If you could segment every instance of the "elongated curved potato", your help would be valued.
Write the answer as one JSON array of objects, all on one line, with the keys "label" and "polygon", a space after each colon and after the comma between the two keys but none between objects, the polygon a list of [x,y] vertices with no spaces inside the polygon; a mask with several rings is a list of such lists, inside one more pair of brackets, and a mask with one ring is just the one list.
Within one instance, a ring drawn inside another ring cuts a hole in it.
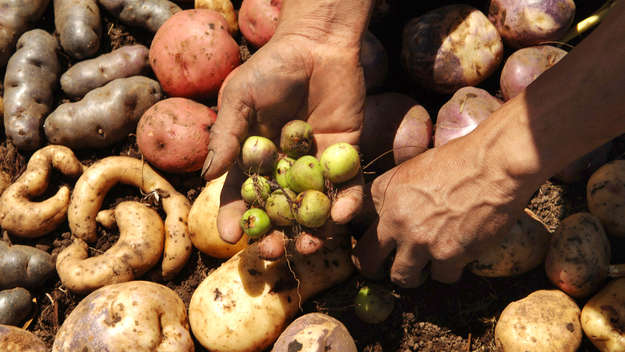
[{"label": "elongated curved potato", "polygon": [[165,0],[98,0],[100,5],[124,23],[129,25],[141,27],[155,33],[162,24],[174,14],[182,10],[181,8],[173,2]]},{"label": "elongated curved potato", "polygon": [[325,246],[315,253],[306,256],[293,252],[288,263],[284,258],[274,261],[267,261],[260,258],[258,242],[254,243],[231,258],[206,277],[193,294],[189,306],[189,320],[193,334],[206,349],[216,352],[226,351],[235,352],[261,351],[273,343],[297,312],[301,303],[312,296],[348,278],[355,271],[349,255],[350,247],[344,236],[337,236],[325,241]]},{"label": "elongated curved potato", "polygon": [[54,12],[55,26],[60,38],[60,43],[64,51],[76,59],[82,59],[93,56],[97,53],[100,47],[100,38],[102,29],[100,11],[96,0],[54,0]]}]

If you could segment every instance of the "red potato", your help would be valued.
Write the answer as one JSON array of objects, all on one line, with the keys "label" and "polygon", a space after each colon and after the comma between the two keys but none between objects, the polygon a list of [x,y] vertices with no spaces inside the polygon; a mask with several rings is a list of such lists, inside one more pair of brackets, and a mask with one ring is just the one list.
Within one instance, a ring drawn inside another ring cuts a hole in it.
[{"label": "red potato", "polygon": [[240,30],[246,40],[254,46],[258,48],[264,45],[273,35],[277,26],[281,8],[282,0],[243,0],[239,13],[238,21]]},{"label": "red potato", "polygon": [[545,45],[540,46],[535,46],[519,49],[509,56],[502,69],[500,80],[500,85],[504,100],[508,100],[519,94],[523,90],[539,76],[554,65],[568,53],[566,51],[553,46]]},{"label": "red potato", "polygon": [[366,31],[363,37],[363,40],[360,57],[364,72],[365,84],[367,91],[370,91],[383,85],[388,73],[388,55],[383,45],[375,35],[369,31]]},{"label": "red potato", "polygon": [[204,105],[185,98],[170,98],[158,102],[148,109],[139,120],[136,133],[138,146],[141,152],[148,161],[157,168],[167,172],[178,173],[194,172],[201,169],[208,151],[209,131],[217,116],[215,112]]},{"label": "red potato", "polygon": [[441,107],[438,113],[434,136],[434,147],[443,145],[452,140],[464,136],[472,131],[483,121],[489,117],[491,113],[498,109],[503,104],[500,100],[492,96],[485,90],[474,87],[465,87],[458,90],[452,97],[452,98]]},{"label": "red potato", "polygon": [[489,7],[488,16],[497,29],[507,45],[517,48],[537,45],[549,41],[555,41],[563,37],[573,23],[576,7],[573,0],[492,0]]},{"label": "red potato", "polygon": [[195,9],[182,11],[177,13],[164,23],[155,35],[151,44],[149,55],[150,64],[163,89],[168,95],[173,96],[201,99],[215,98],[223,81],[230,72],[240,64],[240,54],[238,45],[228,32],[228,26],[222,15],[212,10]]},{"label": "red potato", "polygon": [[438,8],[411,20],[404,26],[401,56],[403,66],[413,81],[428,88],[440,93],[451,93],[463,86],[475,86],[492,74],[499,65],[503,57],[503,44],[497,31],[482,12],[470,6],[457,4]]}]

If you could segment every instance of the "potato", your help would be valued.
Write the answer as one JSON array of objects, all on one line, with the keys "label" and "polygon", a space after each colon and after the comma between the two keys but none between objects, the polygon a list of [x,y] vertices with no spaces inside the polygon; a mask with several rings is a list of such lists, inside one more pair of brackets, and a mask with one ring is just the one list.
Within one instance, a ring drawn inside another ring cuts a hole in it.
[{"label": "potato", "polygon": [[482,12],[470,6],[457,4],[438,8],[411,20],[404,27],[401,57],[403,65],[410,77],[415,82],[440,93],[452,93],[461,87],[477,85],[493,73],[500,63],[503,56],[503,44],[497,31]]},{"label": "potato", "polygon": [[277,27],[282,3],[282,0],[243,0],[239,12],[238,22],[241,33],[249,43],[258,48],[262,46],[271,39]]},{"label": "potato", "polygon": [[474,87],[462,87],[439,109],[434,134],[434,147],[443,145],[454,139],[464,136],[472,131],[483,121],[502,105],[502,102],[483,89]]},{"label": "potato", "polygon": [[609,142],[583,156],[569,164],[555,175],[551,178],[563,183],[570,184],[587,180],[589,176],[593,174],[597,169],[605,164],[609,159],[610,152],[613,146],[613,142]]},{"label": "potato", "polygon": [[82,59],[94,56],[98,51],[100,47],[100,39],[102,29],[100,11],[96,0],[54,0],[54,17],[56,30],[59,35],[60,43],[63,50],[75,59]]},{"label": "potato", "polygon": [[56,228],[66,219],[67,209],[69,205],[70,193],[69,187],[64,185],[52,196],[42,201],[33,201],[32,199],[43,195],[47,188],[52,169],[55,168],[65,175],[76,178],[82,173],[84,167],[69,148],[61,146],[49,145],[35,152],[29,160],[26,169],[18,179],[5,190],[0,197],[0,227],[12,234],[21,237],[35,238],[47,234]]},{"label": "potato", "polygon": [[100,87],[117,78],[124,78],[142,74],[149,70],[148,48],[142,45],[141,44],[124,46],[109,53],[103,54],[95,58],[78,62],[61,75],[60,82],[61,88],[66,95],[76,98],[81,97],[93,89]]},{"label": "potato", "polygon": [[141,116],[148,108],[161,99],[162,95],[158,82],[143,76],[135,76],[127,78],[119,78],[114,80],[102,87],[94,89],[85,95],[83,99],[77,102],[61,104],[45,119],[44,130],[49,143],[64,145],[74,149],[95,148],[103,148],[111,146],[127,138],[128,134],[134,131]]},{"label": "potato", "polygon": [[549,246],[550,235],[547,229],[543,223],[533,215],[526,211],[521,214],[514,224],[511,229],[490,246],[482,251],[476,261],[470,265],[470,269],[474,274],[487,277],[504,277],[518,275],[530,271],[543,263]]},{"label": "potato", "polygon": [[149,58],[151,66],[163,89],[168,95],[198,99],[206,99],[216,97],[221,84],[229,73],[240,64],[240,57],[239,46],[227,31],[227,24],[224,18],[216,11],[200,9],[198,10],[186,10],[178,13],[165,23],[154,36],[150,47]]},{"label": "potato", "polygon": [[208,182],[199,195],[193,203],[188,218],[188,226],[192,243],[197,248],[203,253],[213,257],[222,259],[229,258],[241,250],[248,246],[248,237],[244,234],[242,238],[235,244],[230,244],[224,241],[220,238],[217,226],[217,215],[219,211],[221,192],[228,173]]},{"label": "potato", "polygon": [[586,194],[588,210],[601,221],[604,228],[609,235],[620,237],[625,237],[625,197],[625,160],[614,160],[598,169],[592,174],[587,183]]},{"label": "potato", "polygon": [[120,232],[118,241],[101,255],[89,258],[87,245],[82,239],[75,239],[71,245],[63,249],[57,257],[56,266],[59,277],[64,286],[74,292],[86,293],[109,284],[124,282],[132,280],[141,276],[158,263],[163,251],[164,231],[162,220],[156,211],[140,203],[132,201],[120,202],[115,208],[114,217]]},{"label": "potato", "polygon": [[3,241],[0,241],[0,271],[2,274],[0,277],[0,289],[15,288],[15,287],[36,288],[41,287],[55,272],[54,261],[51,255],[34,247],[22,245],[10,245]]},{"label": "potato", "polygon": [[26,330],[12,326],[0,324],[0,350],[4,351],[19,352],[47,352],[48,350],[45,344],[34,334]]},{"label": "potato", "polygon": [[388,75],[388,55],[383,45],[375,35],[369,31],[365,31],[363,38],[362,46],[360,55],[361,63],[363,67],[364,73],[365,84],[367,91],[371,91],[383,85]]},{"label": "potato", "polygon": [[502,69],[500,77],[500,86],[504,100],[508,100],[519,94],[523,90],[539,76],[558,62],[568,53],[564,50],[550,45],[542,45],[523,48],[516,51],[509,56]]},{"label": "potato", "polygon": [[[432,137],[432,122],[427,111],[411,97],[398,93],[384,93],[366,96],[363,126],[360,151],[365,165],[378,158],[366,171],[375,171],[381,174],[405,160],[424,151],[429,147]],[[394,153],[385,155],[391,148]]]},{"label": "potato", "polygon": [[16,287],[16,288],[0,291],[0,324],[9,325],[17,325],[24,321],[24,320],[30,313],[32,309],[32,298],[29,291],[20,287]]},{"label": "potato", "polygon": [[32,0],[28,1],[0,0],[0,8],[3,10],[0,13],[0,67],[4,67],[15,49],[15,45],[19,37],[33,25],[43,14],[48,6],[49,0]]},{"label": "potato", "polygon": [[548,41],[556,41],[564,36],[573,22],[576,8],[573,0],[491,0],[487,18],[494,24],[507,45],[516,48],[538,45]]},{"label": "potato", "polygon": [[525,352],[530,351],[553,352],[576,352],[581,343],[582,333],[580,321],[580,310],[576,303],[562,291],[556,290],[539,290],[520,300],[511,303],[503,310],[495,327],[495,342],[498,350],[508,352]]},{"label": "potato", "polygon": [[319,313],[308,313],[298,318],[288,325],[275,343],[271,351],[274,352],[285,352],[294,350],[293,346],[297,346],[297,351],[304,352],[329,351],[354,352],[358,351],[354,341],[346,327],[338,320],[325,314]]},{"label": "potato", "polygon": [[354,269],[349,254],[350,248],[347,238],[339,235],[325,241],[325,247],[315,253],[306,256],[291,252],[289,264],[284,258],[276,261],[267,261],[259,258],[258,241],[238,253],[208,275],[193,294],[189,306],[189,319],[192,331],[197,340],[207,349],[214,352],[227,351],[231,352],[260,351],[272,344],[297,312],[302,302],[314,295],[344,280],[352,274]]},{"label": "potato", "polygon": [[611,255],[610,243],[599,220],[591,214],[582,212],[571,215],[564,219],[552,237],[545,261],[545,267],[546,273],[551,282],[572,297],[580,298],[588,296],[596,291],[607,277]]},{"label": "potato", "polygon": [[184,173],[197,171],[201,169],[208,153],[208,147],[210,128],[217,118],[217,114],[207,106],[185,98],[170,98],[158,102],[144,112],[137,126],[136,132],[137,144],[141,152],[148,162],[160,170],[172,173]]},{"label": "potato", "polygon": [[581,312],[581,322],[583,330],[586,335],[599,351],[604,352],[620,352],[625,351],[625,331],[622,324],[625,320],[625,305],[622,304],[625,300],[625,278],[619,278],[610,282],[589,300],[584,306]]},{"label": "potato", "polygon": [[228,24],[228,29],[231,34],[235,34],[239,30],[238,25],[237,16],[232,3],[230,0],[194,0],[194,8],[199,9],[206,9],[213,10],[220,13],[225,19]]},{"label": "potato", "polygon": [[176,190],[169,182],[157,173],[146,163],[134,158],[122,156],[112,156],[100,160],[91,165],[76,182],[72,195],[68,212],[68,221],[70,229],[73,235],[88,242],[94,242],[96,238],[96,218],[107,192],[115,185],[120,182],[138,187],[146,194],[153,194],[157,200],[161,200],[163,209],[166,214],[165,225],[165,240],[161,272],[164,279],[171,279],[184,267],[191,253],[192,245],[187,225],[187,218],[191,205],[187,198]]},{"label": "potato", "polygon": [[173,15],[182,9],[173,2],[165,0],[98,0],[99,4],[114,16],[124,23],[133,26],[137,26],[148,30],[155,33],[161,26],[165,22]]},{"label": "potato", "polygon": [[52,110],[55,89],[60,71],[59,61],[57,56],[58,44],[54,37],[41,29],[36,29],[24,33],[17,42],[17,50],[8,61],[4,81],[4,127],[6,135],[18,149],[31,151],[40,147],[44,141],[40,132],[42,119]]},{"label": "potato", "polygon": [[185,305],[175,292],[163,285],[146,281],[133,281],[124,283],[108,285],[93,292],[83,299],[69,315],[58,330],[52,349],[53,352],[98,351],[118,352],[125,351],[143,352],[164,351],[179,352],[194,351],[194,345],[188,330],[188,323]]}]

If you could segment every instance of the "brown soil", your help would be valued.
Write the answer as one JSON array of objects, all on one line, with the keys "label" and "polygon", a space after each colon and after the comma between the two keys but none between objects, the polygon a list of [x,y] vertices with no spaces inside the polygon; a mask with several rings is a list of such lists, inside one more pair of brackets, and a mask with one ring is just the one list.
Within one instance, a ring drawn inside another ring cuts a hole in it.
[{"label": "brown soil", "polygon": [[[541,267],[515,278],[489,279],[466,273],[458,283],[449,286],[429,280],[417,289],[400,289],[387,282],[382,283],[396,295],[396,306],[390,317],[384,323],[372,325],[361,322],[354,314],[352,303],[357,290],[368,281],[356,274],[344,282],[304,303],[301,313],[320,311],[334,316],[345,324],[354,338],[360,351],[495,351],[493,336],[495,324],[500,313],[507,304],[539,289],[552,288]],[[413,5],[412,0],[385,1],[389,6],[389,14],[373,18],[371,29],[384,43],[391,57],[390,77],[384,90],[404,92],[415,97],[434,115],[444,98],[421,91],[404,81],[397,59],[402,22],[426,9],[415,7],[437,6],[441,5]],[[36,302],[35,309],[24,326],[38,336],[51,348],[57,330],[82,297],[65,290],[57,277],[53,277],[42,288],[32,292]],[[562,218],[577,211],[585,210],[585,182],[568,185],[546,182],[536,193],[528,206],[553,230]],[[188,265],[174,280],[161,283],[176,291],[187,305],[194,290],[204,278],[222,262],[194,250]],[[105,40],[102,52],[137,42],[149,45],[149,34],[120,24],[105,13]],[[49,235],[35,240],[22,240],[3,234],[5,238],[15,243],[34,245],[55,255],[70,243],[70,233],[66,224]],[[18,152],[2,138],[0,149],[0,168],[16,177],[22,172],[30,155]],[[128,155],[141,158],[132,135],[126,142],[109,150],[79,152],[78,157],[87,164],[107,155]],[[180,176],[166,175],[176,188],[187,195],[191,201],[198,195],[203,183],[197,174]],[[143,199],[136,189],[117,185],[107,197],[103,208],[110,207],[124,199]],[[92,255],[105,250],[115,242],[117,235],[100,228],[100,239],[91,249]],[[53,33],[52,14],[49,10],[39,25]],[[616,141],[611,158],[620,157],[625,149],[622,142]],[[581,2],[577,9],[582,13],[592,10],[591,2]],[[237,38],[241,43],[241,50],[246,59],[251,52],[241,38]],[[588,340],[584,339],[581,351],[595,351]],[[465,1],[485,10],[487,1]],[[623,261],[625,254],[614,252],[614,261]],[[64,180],[52,179],[51,187],[57,186]],[[497,87],[494,81],[485,83],[486,87]],[[156,280],[154,275],[147,274],[143,279]],[[68,66],[73,63],[66,57],[64,63]],[[204,351],[198,342],[196,351]],[[64,96],[58,96],[57,102],[64,101]],[[614,243],[613,249],[624,244]],[[204,102],[210,106],[216,105],[212,102]]]}]

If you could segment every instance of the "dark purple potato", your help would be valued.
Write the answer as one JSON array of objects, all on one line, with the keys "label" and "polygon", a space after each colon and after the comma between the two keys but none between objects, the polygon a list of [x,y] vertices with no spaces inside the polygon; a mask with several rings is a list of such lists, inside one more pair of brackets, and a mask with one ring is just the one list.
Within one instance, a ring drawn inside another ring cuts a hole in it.
[{"label": "dark purple potato", "polygon": [[441,7],[409,21],[404,27],[401,57],[403,65],[413,81],[439,93],[452,93],[461,87],[477,85],[493,73],[502,61],[503,55],[503,43],[496,29],[484,14],[471,6],[458,4]]},{"label": "dark purple potato", "polygon": [[609,142],[587,154],[573,162],[566,167],[557,174],[552,177],[556,180],[567,184],[580,182],[586,179],[600,167],[606,163],[607,163],[612,146],[612,142]]},{"label": "dark purple potato", "polygon": [[506,61],[503,67],[500,78],[500,85],[504,100],[508,100],[519,94],[523,90],[539,76],[554,65],[568,53],[566,51],[549,45],[543,45],[541,46],[534,46],[520,49],[514,52]]},{"label": "dark purple potato", "polygon": [[378,38],[369,31],[364,34],[360,57],[364,72],[365,84],[367,91],[369,91],[382,86],[387,77],[388,71],[388,56],[384,47]]},{"label": "dark purple potato", "polygon": [[[384,93],[380,94],[367,96],[365,103],[365,108],[360,150],[362,157],[363,165],[367,165],[375,159],[380,157],[364,171],[373,171],[377,173],[383,173],[401,162],[414,156],[424,151],[429,147],[432,137],[432,122],[428,112],[411,97],[397,93]],[[393,153],[383,154],[393,149]]]},{"label": "dark purple potato", "polygon": [[573,0],[491,0],[488,17],[496,27],[506,44],[514,48],[518,48],[541,44],[550,41],[556,41],[564,36],[572,24],[574,19],[576,6]]},{"label": "dark purple potato", "polygon": [[500,100],[492,96],[485,90],[474,87],[465,87],[458,90],[440,109],[438,113],[434,136],[434,146],[437,147],[445,144],[451,140],[464,136],[472,131],[483,121],[489,117],[491,113],[498,109],[503,104]]}]

